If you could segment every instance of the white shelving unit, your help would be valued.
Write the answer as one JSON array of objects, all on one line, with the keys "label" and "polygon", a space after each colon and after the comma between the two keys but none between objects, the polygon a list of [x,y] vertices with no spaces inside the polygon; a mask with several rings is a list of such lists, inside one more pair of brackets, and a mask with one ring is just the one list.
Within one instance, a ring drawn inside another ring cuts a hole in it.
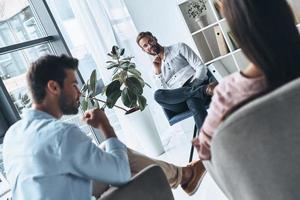
[{"label": "white shelving unit", "polygon": [[[179,0],[178,3],[179,10],[181,13],[193,40],[197,48],[199,54],[204,63],[208,66],[210,71],[217,77],[223,77],[236,71],[242,70],[249,65],[249,60],[245,56],[234,40],[231,33],[229,26],[225,18],[223,18],[219,11],[216,9],[215,5],[218,0],[207,0],[206,6],[207,10],[206,12],[208,24],[204,27],[202,27],[192,18],[188,17],[188,7],[190,2],[198,0]],[[300,0],[287,0],[292,8],[297,22],[297,27],[300,33]]]}]

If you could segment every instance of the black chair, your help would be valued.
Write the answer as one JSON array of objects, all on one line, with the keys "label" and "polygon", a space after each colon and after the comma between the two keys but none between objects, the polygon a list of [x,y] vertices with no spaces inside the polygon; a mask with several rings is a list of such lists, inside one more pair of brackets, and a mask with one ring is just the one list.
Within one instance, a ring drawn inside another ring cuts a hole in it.
[{"label": "black chair", "polygon": [[[170,125],[171,126],[181,121],[190,117],[193,117],[193,113],[189,110],[187,110],[181,113],[177,113],[166,109],[163,109],[166,116]],[[190,155],[189,158],[189,162],[191,162],[193,157],[194,149],[193,145],[191,145]],[[197,135],[197,129],[196,124],[194,126],[193,137],[194,139]]]},{"label": "black chair", "polygon": [[[185,112],[177,113],[163,108],[165,114],[168,120],[168,121],[171,126],[183,120],[193,116],[193,113],[189,110],[183,111]],[[208,75],[209,83],[217,81],[213,75],[210,71],[208,71]],[[189,162],[191,162],[193,157],[194,149],[193,145],[191,145],[190,155],[189,158]],[[194,125],[193,138],[195,138],[198,134],[198,132],[196,124]],[[208,109],[209,105],[206,105],[206,109]]]}]

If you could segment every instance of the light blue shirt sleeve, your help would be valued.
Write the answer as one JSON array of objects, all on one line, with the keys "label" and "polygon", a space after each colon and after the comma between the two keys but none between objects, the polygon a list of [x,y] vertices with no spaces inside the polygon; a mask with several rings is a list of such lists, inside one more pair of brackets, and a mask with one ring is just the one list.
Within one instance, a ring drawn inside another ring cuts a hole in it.
[{"label": "light blue shirt sleeve", "polygon": [[105,141],[106,151],[104,151],[94,144],[90,138],[80,131],[79,127],[73,126],[68,130],[66,131],[60,145],[61,153],[61,161],[63,164],[64,169],[78,176],[87,177],[90,179],[109,184],[114,185],[120,185],[128,182],[131,176],[126,146],[122,143],[116,138],[110,138]]},{"label": "light blue shirt sleeve", "polygon": [[193,78],[196,78],[202,81],[206,80],[207,78],[207,68],[203,63],[196,53],[187,45],[184,43],[180,43],[179,46],[179,50],[180,54],[184,56],[189,64],[196,70],[195,74]]}]

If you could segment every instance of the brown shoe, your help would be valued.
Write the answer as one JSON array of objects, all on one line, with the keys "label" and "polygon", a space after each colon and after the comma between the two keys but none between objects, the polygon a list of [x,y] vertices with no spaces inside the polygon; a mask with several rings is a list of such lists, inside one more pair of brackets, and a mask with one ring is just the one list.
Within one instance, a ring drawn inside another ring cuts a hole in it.
[{"label": "brown shoe", "polygon": [[198,160],[198,161],[190,163],[187,167],[189,167],[191,168],[193,173],[191,178],[188,182],[183,185],[181,185],[182,189],[189,195],[193,195],[196,192],[202,181],[206,172],[206,170],[202,162],[203,161]]}]

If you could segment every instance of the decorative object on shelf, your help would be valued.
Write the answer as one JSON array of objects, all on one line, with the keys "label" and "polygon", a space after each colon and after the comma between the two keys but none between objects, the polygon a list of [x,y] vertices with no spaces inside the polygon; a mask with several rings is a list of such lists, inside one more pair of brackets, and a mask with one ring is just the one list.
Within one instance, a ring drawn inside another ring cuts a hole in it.
[{"label": "decorative object on shelf", "polygon": [[[83,86],[81,90],[84,97],[81,102],[82,109],[85,111],[90,107],[99,107],[98,101],[103,103],[102,108],[108,107],[109,108],[115,107],[123,110],[127,114],[131,113],[138,110],[144,110],[147,104],[146,102],[146,98],[142,95],[144,86],[146,85],[149,87],[151,86],[145,82],[141,76],[141,74],[136,68],[135,63],[131,62],[132,57],[123,57],[125,50],[124,48],[120,48],[116,46],[113,46],[111,52],[107,55],[111,57],[111,60],[107,61],[108,64],[107,69],[114,69],[112,80],[112,82],[105,86],[103,93],[106,97],[106,101],[96,98],[96,69],[91,73],[90,78]],[[117,100],[121,97],[123,103],[129,110],[120,106],[116,105]]]},{"label": "decorative object on shelf", "polygon": [[226,55],[229,51],[228,47],[226,43],[220,28],[220,26],[215,26],[214,29],[215,34],[219,50],[221,56],[222,55]]},{"label": "decorative object on shelf", "polygon": [[234,49],[235,50],[239,48],[240,48],[235,38],[235,37],[231,31],[230,31],[227,33],[230,40]]},{"label": "decorative object on shelf", "polygon": [[188,15],[189,17],[194,19],[198,24],[200,27],[201,28],[202,28],[208,25],[207,12],[207,5],[206,7],[207,0],[190,0],[188,6],[188,11],[187,9]]}]

